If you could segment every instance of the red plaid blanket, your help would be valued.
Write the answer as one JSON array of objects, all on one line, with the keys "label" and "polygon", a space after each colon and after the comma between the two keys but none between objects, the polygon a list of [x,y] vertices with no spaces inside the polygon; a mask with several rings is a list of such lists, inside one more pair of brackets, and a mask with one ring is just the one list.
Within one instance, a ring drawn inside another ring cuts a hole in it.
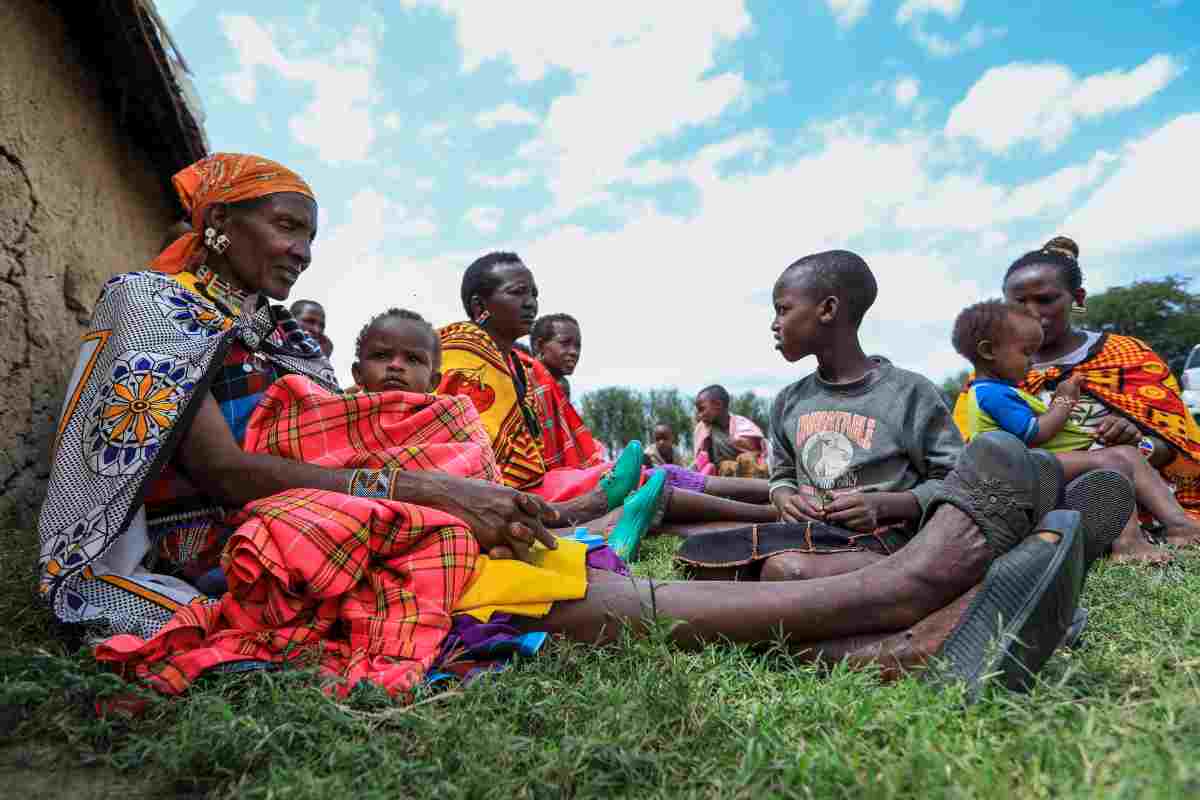
[{"label": "red plaid blanket", "polygon": [[[180,694],[206,669],[246,660],[281,662],[308,659],[334,679],[330,687],[344,696],[359,680],[371,680],[394,694],[406,694],[432,664],[451,625],[450,611],[473,574],[479,545],[461,521],[446,513],[401,502],[359,498],[334,492],[298,488],[250,503],[230,520],[238,525],[222,556],[230,591],[216,602],[183,607],[157,635],[147,641],[131,635],[114,636],[96,648],[96,658],[117,664],[126,676],[142,678],[164,693]],[[431,469],[494,480],[498,474],[487,435],[467,398],[391,393],[333,396],[307,379],[291,375],[272,385],[252,418],[246,436],[246,448],[335,467]]]}]

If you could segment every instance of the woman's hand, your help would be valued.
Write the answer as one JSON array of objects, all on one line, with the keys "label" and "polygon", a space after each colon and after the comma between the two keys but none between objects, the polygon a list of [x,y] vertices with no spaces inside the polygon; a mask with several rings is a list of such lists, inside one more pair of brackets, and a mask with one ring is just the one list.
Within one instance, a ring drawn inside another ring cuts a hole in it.
[{"label": "woman's hand", "polygon": [[1102,419],[1096,426],[1096,437],[1100,443],[1107,446],[1136,444],[1142,437],[1140,429],[1133,423],[1127,419],[1116,414],[1110,414]]},{"label": "woman's hand", "polygon": [[558,513],[540,498],[506,487],[479,481],[464,480],[455,485],[446,502],[438,506],[461,519],[468,525],[483,551],[490,553],[495,549],[497,557],[516,557],[529,562],[534,541],[540,541],[549,549],[557,549],[557,540],[544,526],[558,520]]}]

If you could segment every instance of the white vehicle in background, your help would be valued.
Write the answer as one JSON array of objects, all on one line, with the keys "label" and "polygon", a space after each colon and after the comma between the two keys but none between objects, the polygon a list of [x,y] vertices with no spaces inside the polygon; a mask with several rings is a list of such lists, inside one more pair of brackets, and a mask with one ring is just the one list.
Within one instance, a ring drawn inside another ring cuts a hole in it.
[{"label": "white vehicle in background", "polygon": [[1190,352],[1181,372],[1182,397],[1189,410],[1196,418],[1200,419],[1200,345],[1196,345]]}]

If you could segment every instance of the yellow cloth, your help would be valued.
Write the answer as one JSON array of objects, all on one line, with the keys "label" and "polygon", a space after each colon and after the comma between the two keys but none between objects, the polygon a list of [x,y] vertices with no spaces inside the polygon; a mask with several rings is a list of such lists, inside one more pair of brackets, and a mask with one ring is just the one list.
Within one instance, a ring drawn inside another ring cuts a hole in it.
[{"label": "yellow cloth", "polygon": [[466,613],[485,623],[497,612],[530,617],[544,617],[555,601],[582,599],[587,591],[586,543],[559,539],[557,549],[551,551],[538,543],[533,550],[534,564],[512,559],[494,560],[483,554],[477,559],[474,578],[453,608],[453,613]]}]

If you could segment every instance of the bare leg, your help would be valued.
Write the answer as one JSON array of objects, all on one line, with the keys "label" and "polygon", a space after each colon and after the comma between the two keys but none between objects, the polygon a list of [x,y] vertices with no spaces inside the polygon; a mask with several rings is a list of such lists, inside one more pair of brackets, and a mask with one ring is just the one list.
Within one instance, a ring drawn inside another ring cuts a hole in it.
[{"label": "bare leg", "polygon": [[798,580],[808,580],[845,574],[860,569],[889,557],[869,551],[852,552],[820,554],[790,552],[780,553],[766,559],[763,564],[759,579],[763,581]]},{"label": "bare leg", "polygon": [[588,520],[594,519],[608,513],[608,503],[603,491],[599,489],[595,489],[579,497],[561,502],[551,503],[552,507],[558,511],[560,520],[563,525],[570,526],[581,524]]},{"label": "bare leg", "polygon": [[1119,537],[1112,544],[1112,561],[1120,562],[1168,563],[1174,560],[1174,555],[1167,550],[1157,546],[1148,539],[1140,524],[1137,514],[1133,513]]},{"label": "bare leg", "polygon": [[672,492],[664,520],[671,522],[680,522],[727,521],[735,523],[766,523],[778,521],[778,513],[773,506],[741,502],[713,496],[709,493],[701,494],[677,489]]},{"label": "bare leg", "polygon": [[546,618],[525,621],[526,629],[558,632],[582,641],[612,641],[621,624],[639,625],[646,616],[659,615],[680,621],[671,634],[678,644],[692,647],[719,639],[750,643],[772,641],[780,631],[805,650],[824,639],[900,630],[912,625],[957,598],[981,580],[992,559],[990,547],[966,514],[944,504],[920,533],[899,553],[848,574],[806,581],[734,583],[650,582],[635,579],[591,581],[585,599],[557,603]]},{"label": "bare leg", "polygon": [[707,476],[704,488],[704,494],[755,504],[766,504],[770,502],[769,493],[769,481],[765,479],[753,478],[730,478],[714,476]]}]

